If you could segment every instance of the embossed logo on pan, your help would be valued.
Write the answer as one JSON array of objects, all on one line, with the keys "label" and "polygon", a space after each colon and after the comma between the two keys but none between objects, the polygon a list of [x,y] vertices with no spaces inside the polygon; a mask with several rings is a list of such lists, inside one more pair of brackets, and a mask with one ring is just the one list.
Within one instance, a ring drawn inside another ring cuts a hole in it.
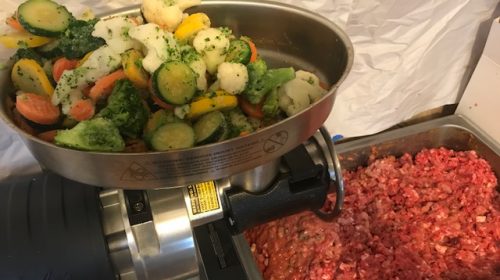
[{"label": "embossed logo on pan", "polygon": [[264,142],[263,150],[267,153],[273,153],[277,151],[283,146],[284,146],[288,139],[288,132],[283,130],[274,134],[270,137]]}]

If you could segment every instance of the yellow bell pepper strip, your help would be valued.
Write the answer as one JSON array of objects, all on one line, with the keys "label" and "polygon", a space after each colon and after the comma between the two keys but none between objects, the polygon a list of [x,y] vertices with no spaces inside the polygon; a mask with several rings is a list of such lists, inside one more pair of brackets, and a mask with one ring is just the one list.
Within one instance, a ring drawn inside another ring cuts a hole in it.
[{"label": "yellow bell pepper strip", "polygon": [[31,59],[21,59],[15,63],[12,69],[11,76],[12,81],[15,87],[21,91],[24,92],[34,93],[40,95],[51,97],[54,91],[54,89],[49,80],[44,70],[35,60]]},{"label": "yellow bell pepper strip", "polygon": [[0,36],[0,43],[7,48],[17,49],[18,48],[32,48],[41,46],[51,41],[53,39],[46,37],[38,36],[31,34],[27,32],[15,32],[7,34]]},{"label": "yellow bell pepper strip", "polygon": [[132,49],[127,51],[121,55],[122,59],[122,65],[125,75],[136,87],[146,89],[144,88],[148,88],[149,79],[149,75],[144,69],[141,64],[143,57],[141,53],[138,50]]},{"label": "yellow bell pepper strip", "polygon": [[190,15],[182,21],[175,31],[174,35],[177,40],[181,42],[186,42],[193,38],[196,34],[199,31],[210,27],[211,23],[209,18],[206,14],[202,13],[196,13]]},{"label": "yellow bell pepper strip", "polygon": [[223,90],[210,90],[208,91],[203,93],[193,98],[192,102],[197,101],[202,99],[211,98],[217,96],[230,95],[229,93]]},{"label": "yellow bell pepper strip", "polygon": [[238,100],[236,96],[228,95],[220,95],[222,96],[217,96],[210,98],[202,98],[190,103],[190,110],[188,114],[187,113],[187,118],[194,119],[199,117],[207,113],[218,110],[227,110],[235,108],[238,104]]}]

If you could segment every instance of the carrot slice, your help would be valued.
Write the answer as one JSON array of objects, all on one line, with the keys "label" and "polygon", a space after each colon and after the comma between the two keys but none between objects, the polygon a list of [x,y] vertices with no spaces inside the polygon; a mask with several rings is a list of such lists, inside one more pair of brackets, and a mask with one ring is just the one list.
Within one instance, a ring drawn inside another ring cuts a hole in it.
[{"label": "carrot slice", "polygon": [[256,61],[257,59],[257,50],[256,45],[252,42],[254,41],[248,40],[247,41],[247,42],[249,45],[251,52],[250,63]]},{"label": "carrot slice", "polygon": [[54,139],[57,134],[58,130],[50,130],[38,134],[37,136],[38,138],[47,142],[53,143],[54,141]]},{"label": "carrot slice", "polygon": [[329,90],[329,85],[326,83],[322,81],[320,81],[319,84],[320,87],[326,90]]},{"label": "carrot slice", "polygon": [[7,25],[14,29],[18,31],[22,31],[24,32],[25,30],[18,20],[17,19],[15,15],[11,15],[13,16],[7,18],[5,22]]},{"label": "carrot slice", "polygon": [[174,106],[163,101],[159,98],[153,93],[151,93],[151,97],[154,103],[160,107],[164,109],[170,110],[174,109]]},{"label": "carrot slice", "polygon": [[239,135],[240,137],[245,136],[250,134],[250,131],[248,131],[244,130],[246,131],[241,131]]},{"label": "carrot slice", "polygon": [[59,107],[53,105],[49,98],[50,97],[38,95],[33,93],[22,93],[16,97],[16,108],[22,116],[31,121],[39,124],[48,125],[56,123],[59,119],[60,115]]},{"label": "carrot slice", "polygon": [[125,79],[126,77],[123,70],[120,69],[97,80],[94,86],[90,89],[89,96],[95,103],[100,99],[106,98],[111,92],[116,82],[121,79]]},{"label": "carrot slice", "polygon": [[71,108],[68,115],[77,121],[81,121],[89,119],[93,117],[95,113],[95,106],[91,99],[83,99],[76,101]]},{"label": "carrot slice", "polygon": [[62,57],[55,61],[52,72],[54,79],[57,83],[65,70],[71,70],[76,68],[78,63],[78,60],[70,60],[64,57]]},{"label": "carrot slice", "polygon": [[264,116],[264,114],[262,110],[262,105],[260,104],[251,104],[249,101],[242,97],[238,97],[238,103],[243,112],[247,114],[248,116],[253,117],[258,119],[262,119]]}]

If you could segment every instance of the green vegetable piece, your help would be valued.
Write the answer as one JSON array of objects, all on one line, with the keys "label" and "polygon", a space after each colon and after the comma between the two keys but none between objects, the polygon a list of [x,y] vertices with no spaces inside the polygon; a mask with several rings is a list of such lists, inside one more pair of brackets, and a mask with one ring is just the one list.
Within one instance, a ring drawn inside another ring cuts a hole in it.
[{"label": "green vegetable piece", "polygon": [[195,137],[193,128],[189,125],[183,122],[178,122],[176,123],[168,123],[158,128],[153,134],[151,140],[151,145],[154,150],[159,151],[165,151],[174,149],[189,148],[194,146],[195,142]]},{"label": "green vegetable piece", "polygon": [[249,84],[250,86],[255,83],[263,77],[267,70],[267,65],[265,61],[259,58],[257,60],[247,65],[247,69],[249,77]]},{"label": "green vegetable piece", "polygon": [[227,128],[227,123],[223,113],[219,111],[213,111],[204,115],[198,120],[194,123],[193,127],[195,134],[195,139],[197,144],[201,145],[221,141],[226,139],[228,131]]},{"label": "green vegetable piece", "polygon": [[65,128],[72,128],[78,124],[79,122],[68,116],[66,116],[63,120],[61,124],[62,127]]},{"label": "green vegetable piece", "polygon": [[[243,93],[252,104],[253,102],[249,100],[251,99],[250,95],[252,95],[251,91],[258,86],[259,81],[260,81],[266,72],[267,70],[267,65],[264,60],[263,60],[259,58],[257,60],[247,65],[247,69],[249,80],[246,88],[244,92]],[[258,101],[257,103],[253,103],[255,104],[259,103]]]},{"label": "green vegetable piece", "polygon": [[181,58],[184,63],[189,64],[194,61],[200,60],[201,58],[200,54],[191,46],[189,45],[185,45],[183,46],[182,46],[180,51],[181,53]]},{"label": "green vegetable piece", "polygon": [[231,138],[239,136],[242,132],[246,132],[250,133],[254,131],[254,129],[248,118],[246,116],[241,110],[241,109],[237,107],[227,112],[227,118],[229,121],[229,138]]},{"label": "green vegetable piece", "polygon": [[135,138],[142,134],[144,126],[148,120],[148,111],[143,102],[139,92],[129,80],[124,79],[116,82],[112,92],[108,99],[108,104],[96,115],[100,117],[106,118],[112,121],[122,134],[128,137]]},{"label": "green vegetable piece", "polygon": [[60,42],[59,38],[54,40],[48,43],[37,48],[36,49],[36,50],[39,54],[45,58],[50,59],[52,59],[63,55],[62,51],[59,46]]},{"label": "green vegetable piece", "polygon": [[250,78],[250,72],[249,75],[249,84],[245,90],[244,94],[248,101],[253,104],[257,104],[261,103],[264,98],[270,91],[279,86],[295,78],[295,70],[291,67],[286,68],[271,69],[266,71],[264,75],[260,76],[257,80]]},{"label": "green vegetable piece", "polygon": [[176,105],[183,105],[188,103],[192,99],[196,92],[196,74],[187,64],[180,61],[169,61],[162,64],[153,74],[153,86],[155,91],[161,99],[168,103]]},{"label": "green vegetable piece", "polygon": [[14,55],[10,58],[13,62],[14,64],[21,59],[25,58],[35,60],[39,65],[43,67],[45,62],[43,58],[35,51],[31,48],[19,48]]},{"label": "green vegetable piece", "polygon": [[63,33],[68,27],[71,21],[74,19],[70,12],[63,6],[51,0],[29,0],[18,6],[17,15],[18,19],[23,28],[32,34],[40,36],[56,37]]},{"label": "green vegetable piece", "polygon": [[279,96],[277,88],[275,88],[268,94],[267,94],[266,98],[263,104],[262,109],[264,116],[272,118],[276,116],[279,112],[280,111],[279,102]]},{"label": "green vegetable piece", "polygon": [[71,129],[65,130],[59,130],[54,140],[56,145],[58,145],[85,151],[112,152],[116,152],[123,151],[125,147],[124,141],[115,125],[109,120],[102,118],[94,118],[94,119],[83,121],[79,123]]},{"label": "green vegetable piece", "polygon": [[64,57],[70,59],[74,59],[81,58],[90,51],[94,51],[106,43],[102,38],[93,37],[92,33],[94,29],[94,26],[98,19],[94,19],[89,21],[79,20],[75,20],[71,22],[67,30],[63,34],[60,38],[58,47],[61,51]]},{"label": "green vegetable piece", "polygon": [[157,129],[165,124],[170,123],[180,122],[183,121],[176,117],[172,111],[160,109],[152,114],[150,116],[148,120],[144,129],[143,137],[145,141],[149,144],[151,143],[151,138],[154,133]]},{"label": "green vegetable piece", "polygon": [[231,41],[229,47],[228,52],[225,59],[226,62],[231,62],[235,63],[248,64],[250,60],[251,56],[251,50],[249,44],[243,40],[236,39]]}]

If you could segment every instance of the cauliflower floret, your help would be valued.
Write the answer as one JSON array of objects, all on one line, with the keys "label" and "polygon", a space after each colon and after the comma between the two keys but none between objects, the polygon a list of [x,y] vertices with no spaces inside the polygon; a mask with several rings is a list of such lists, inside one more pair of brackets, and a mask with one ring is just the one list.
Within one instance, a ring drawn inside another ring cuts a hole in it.
[{"label": "cauliflower floret", "polygon": [[218,65],[225,61],[226,54],[228,50],[230,42],[226,35],[219,29],[215,28],[210,28],[203,30],[199,31],[193,40],[193,45],[197,52],[201,54],[206,65],[208,71],[211,75],[216,73]]},{"label": "cauliflower floret", "polygon": [[310,98],[312,103],[320,99],[327,91],[320,86],[320,79],[314,74],[313,73],[302,70],[298,70],[297,72],[296,70],[296,78],[304,81],[311,85],[313,88],[309,89],[307,92]]},{"label": "cauliflower floret", "polygon": [[188,8],[200,4],[202,0],[143,0],[141,9],[144,16],[149,23],[154,23],[171,32],[173,32],[183,19],[183,11]]},{"label": "cauliflower floret", "polygon": [[119,16],[108,19],[103,19],[97,22],[94,27],[94,31],[92,33],[93,36],[103,38],[108,46],[117,53],[121,54],[127,50],[133,48],[138,48],[138,43],[130,37],[128,33],[130,28],[134,27],[135,23],[130,19],[124,16]]},{"label": "cauliflower floret", "polygon": [[189,67],[197,74],[197,88],[200,90],[205,91],[207,88],[207,79],[205,74],[206,72],[206,65],[204,61],[200,58],[189,63]]},{"label": "cauliflower floret", "polygon": [[146,55],[142,62],[143,68],[152,74],[163,62],[170,59],[175,60],[180,58],[180,53],[178,45],[171,32],[166,32],[157,25],[153,23],[149,23],[142,25],[132,27],[129,31],[130,36],[143,44],[147,50]]},{"label": "cauliflower floret", "polygon": [[295,72],[297,78],[305,81],[312,85],[317,86],[319,86],[319,82],[320,82],[319,78],[314,74],[313,73],[302,70],[299,70]]},{"label": "cauliflower floret", "polygon": [[327,91],[319,86],[319,78],[315,75],[306,71],[300,70],[295,73],[296,75],[294,79],[284,84],[279,90],[279,104],[281,109],[289,116],[291,116],[301,111],[306,108],[311,104],[320,99]]},{"label": "cauliflower floret", "polygon": [[185,119],[186,115],[190,113],[190,105],[188,104],[184,104],[186,105],[176,106],[174,109],[174,114],[177,118],[181,119]]},{"label": "cauliflower floret", "polygon": [[84,98],[81,89],[96,81],[100,77],[107,75],[116,69],[121,65],[121,56],[114,51],[108,46],[105,45],[94,51],[84,63],[76,69],[64,71],[56,87],[52,96],[52,103],[55,105],[62,104],[62,110],[64,114],[67,114],[75,101]]},{"label": "cauliflower floret", "polygon": [[197,77],[197,89],[204,91],[207,89],[206,66],[206,65],[201,56],[196,51],[194,48],[188,45],[181,46],[181,53],[182,59],[195,73]]},{"label": "cauliflower floret", "polygon": [[248,81],[248,74],[246,66],[240,63],[223,62],[218,66],[217,77],[220,83],[220,88],[229,93],[234,95],[242,92],[245,88]]},{"label": "cauliflower floret", "polygon": [[307,91],[309,85],[301,80],[295,79],[284,84],[279,90],[279,106],[289,117],[301,111],[306,108],[310,105],[310,100],[308,95],[303,91]]}]

